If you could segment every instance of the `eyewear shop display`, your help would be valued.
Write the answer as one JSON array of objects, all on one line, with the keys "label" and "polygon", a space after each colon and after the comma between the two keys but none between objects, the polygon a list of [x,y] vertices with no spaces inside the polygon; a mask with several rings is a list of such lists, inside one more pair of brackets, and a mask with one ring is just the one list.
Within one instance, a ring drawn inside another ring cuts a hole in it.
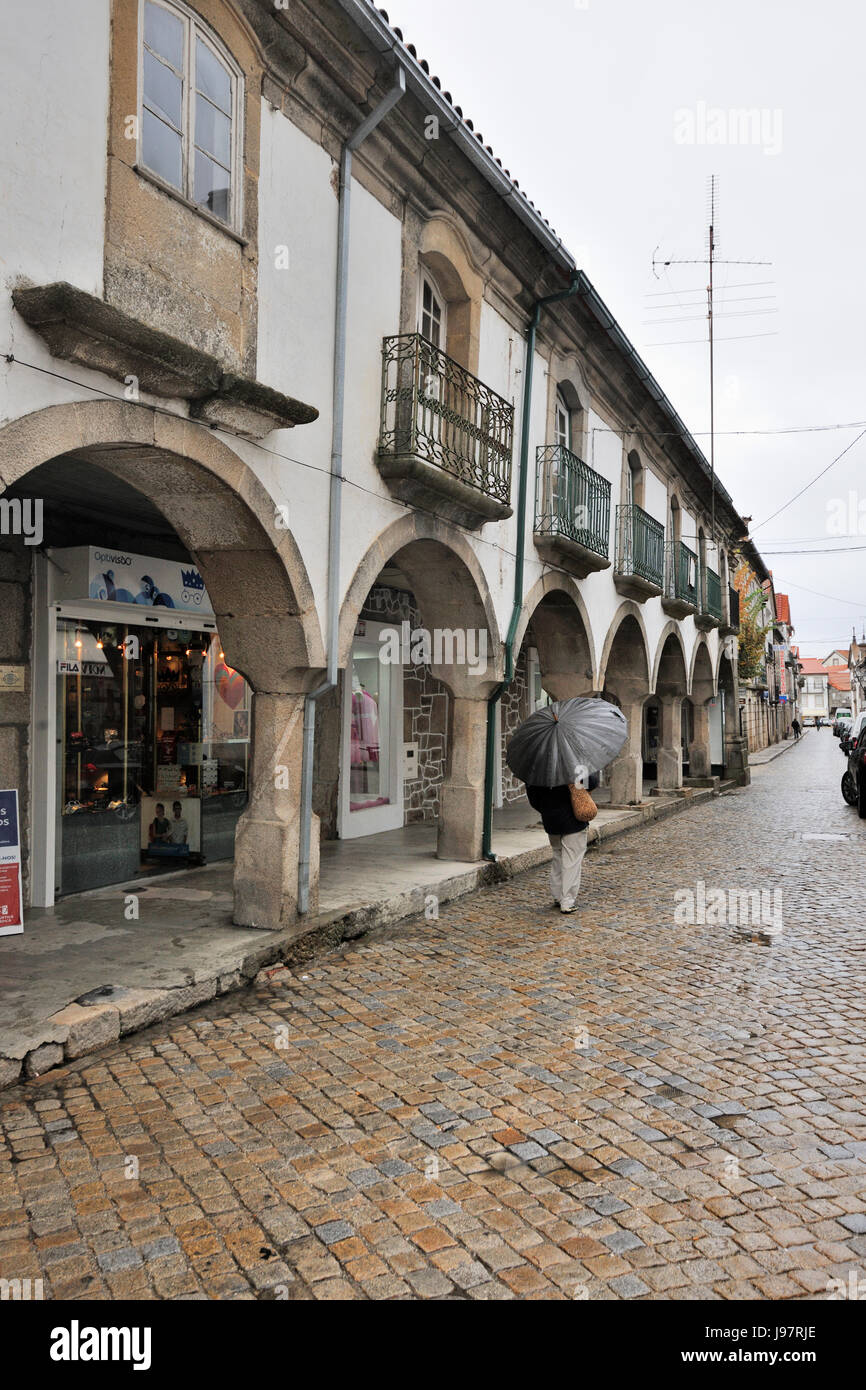
[{"label": "eyewear shop display", "polygon": [[171,629],[151,631],[129,625],[58,621],[58,697],[59,799],[61,815],[60,891],[65,893],[119,881],[134,875],[142,863],[178,866],[232,856],[236,820],[246,804],[249,752],[249,691],[242,677],[226,665],[218,641],[207,634]]},{"label": "eyewear shop display", "polygon": [[209,612],[196,611],[201,627],[192,627],[186,613],[168,614],[156,598],[154,611],[163,610],[155,626],[126,621],[120,605],[141,604],[142,599],[113,597],[111,619],[86,611],[96,604],[57,604],[55,615],[57,764],[55,866],[56,892],[66,894],[131,879],[142,869],[175,868],[233,857],[235,825],[247,802],[250,747],[250,690],[242,676],[227,665]]}]

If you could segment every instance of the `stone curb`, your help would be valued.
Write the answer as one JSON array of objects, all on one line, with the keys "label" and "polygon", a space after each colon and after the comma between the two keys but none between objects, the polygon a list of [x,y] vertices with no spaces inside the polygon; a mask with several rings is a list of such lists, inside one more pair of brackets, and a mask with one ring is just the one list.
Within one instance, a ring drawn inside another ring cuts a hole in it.
[{"label": "stone curb", "polygon": [[[0,1056],[0,1090],[40,1076],[96,1052],[124,1037],[187,1011],[214,998],[248,986],[261,970],[277,965],[290,968],[300,966],[346,941],[360,938],[375,927],[390,925],[424,912],[432,896],[439,905],[466,895],[479,888],[503,882],[551,860],[550,846],[545,844],[489,863],[475,865],[436,884],[425,885],[381,901],[316,919],[302,931],[256,934],[249,949],[212,977],[176,988],[152,989],[113,987],[93,998],[85,995],[61,1009]],[[656,798],[633,808],[619,808],[623,813],[614,820],[590,825],[589,848],[650,823],[684,812],[690,806],[714,799],[717,790],[688,788],[680,795]]]}]

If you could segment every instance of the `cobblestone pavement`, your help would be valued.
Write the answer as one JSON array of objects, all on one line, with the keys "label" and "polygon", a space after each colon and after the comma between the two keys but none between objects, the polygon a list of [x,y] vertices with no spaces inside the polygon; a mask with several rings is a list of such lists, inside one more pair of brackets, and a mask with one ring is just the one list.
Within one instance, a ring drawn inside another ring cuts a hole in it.
[{"label": "cobblestone pavement", "polygon": [[[164,1298],[781,1299],[826,1298],[831,1278],[866,1279],[866,1122],[864,1118],[863,897],[866,824],[840,800],[842,758],[830,733],[822,731],[757,773],[753,786],[634,834],[587,857],[580,912],[571,919],[551,911],[543,870],[443,907],[438,922],[417,918],[147,1032],[0,1098],[0,1275],[43,1280],[46,1299]],[[679,924],[700,878],[708,887],[781,890],[782,932],[774,937],[758,923]]]}]

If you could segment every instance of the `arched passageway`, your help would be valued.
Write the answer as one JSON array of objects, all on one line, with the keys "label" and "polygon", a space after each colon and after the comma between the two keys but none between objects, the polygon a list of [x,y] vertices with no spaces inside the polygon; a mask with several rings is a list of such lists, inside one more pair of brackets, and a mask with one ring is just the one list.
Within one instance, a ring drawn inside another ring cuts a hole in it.
[{"label": "arched passageway", "polygon": [[549,573],[535,585],[526,598],[515,638],[515,678],[502,697],[500,708],[499,766],[497,779],[504,804],[519,801],[525,797],[524,785],[510,773],[505,760],[507,742],[517,728],[533,711],[550,702],[590,694],[594,684],[595,656],[589,619],[578,585],[563,573]]},{"label": "arched passageway", "polygon": [[622,604],[609,629],[602,654],[599,671],[599,682],[603,695],[621,708],[628,722],[629,736],[618,758],[604,773],[611,790],[611,804],[617,806],[637,804],[641,800],[643,773],[643,706],[650,689],[651,676],[645,627],[639,605],[629,600]]},{"label": "arched passageway", "polygon": [[684,703],[687,695],[688,679],[682,635],[677,624],[670,621],[659,638],[654,667],[653,694],[645,704],[644,773],[649,781],[654,771],[658,789],[668,791],[677,790],[682,786],[684,757],[682,740]]},{"label": "arched passageway", "polygon": [[[146,804],[179,800],[190,834],[219,792],[245,793],[246,807],[238,822],[234,848],[234,915],[239,924],[272,928],[295,919],[297,900],[297,833],[303,694],[325,657],[311,589],[296,543],[262,484],[245,462],[205,427],[140,405],[97,400],[45,409],[12,422],[0,432],[0,474],[7,497],[38,500],[54,562],[34,563],[34,680],[48,712],[33,729],[33,784],[28,863],[33,903],[51,902],[56,886],[55,853],[64,818],[98,817],[99,754],[87,755],[86,746],[117,755],[126,767],[123,796],[111,798],[134,834]],[[76,779],[76,797],[58,806],[55,721],[58,707],[83,727],[66,724],[61,757],[75,759],[88,775]],[[72,621],[71,652],[84,653],[84,633],[93,650],[70,675],[47,666],[60,638],[52,596],[62,603],[65,641]],[[106,661],[99,626],[125,631],[124,662]],[[180,701],[181,686],[204,685],[207,671],[212,672],[209,714],[204,699]],[[78,702],[70,706],[63,681],[72,678],[81,686]],[[22,603],[30,607],[30,574],[22,582]],[[117,776],[107,778],[108,793],[117,790]],[[253,693],[250,701],[240,690],[244,679]]]},{"label": "arched passageway", "polygon": [[[433,519],[414,514],[388,527],[360,562],[349,585],[340,618],[340,684],[330,703],[332,724],[339,736],[329,738],[325,722],[317,745],[316,812],[322,818],[324,837],[355,838],[422,820],[438,822],[437,853],[443,858],[475,862],[481,857],[487,700],[501,673],[501,645],[491,598],[478,558],[462,534]],[[331,789],[330,805],[323,797]]]}]

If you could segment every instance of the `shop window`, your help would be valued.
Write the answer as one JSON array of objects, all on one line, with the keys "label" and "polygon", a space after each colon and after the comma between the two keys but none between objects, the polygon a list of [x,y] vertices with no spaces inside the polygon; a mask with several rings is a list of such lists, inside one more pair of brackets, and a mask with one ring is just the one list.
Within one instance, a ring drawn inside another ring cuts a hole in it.
[{"label": "shop window", "polygon": [[361,622],[354,641],[343,692],[343,755],[341,777],[341,834],[345,839],[403,826],[403,691],[402,668],[398,663],[382,659],[381,635],[392,630],[373,622]]},{"label": "shop window", "polygon": [[240,178],[241,72],[219,43],[186,7],[157,0],[144,0],[141,55],[140,163],[158,179],[235,230],[240,222]]},{"label": "shop window", "polygon": [[142,869],[174,868],[232,857],[235,826],[248,798],[251,693],[244,679],[227,665],[216,633],[60,617],[57,631],[58,813],[58,892],[69,893],[129,879]]}]

